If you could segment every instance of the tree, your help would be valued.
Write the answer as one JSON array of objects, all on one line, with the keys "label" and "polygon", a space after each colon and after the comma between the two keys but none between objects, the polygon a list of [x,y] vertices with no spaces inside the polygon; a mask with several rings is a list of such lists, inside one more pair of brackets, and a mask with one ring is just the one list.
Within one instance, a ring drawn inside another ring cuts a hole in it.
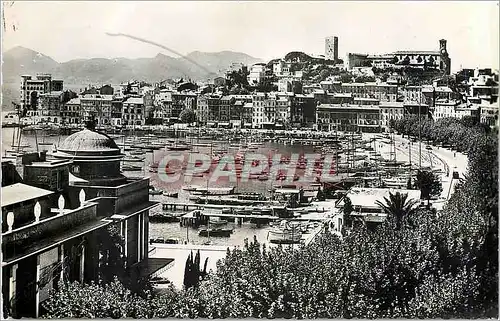
[{"label": "tree", "polygon": [[421,193],[421,198],[427,200],[428,208],[430,205],[430,198],[433,196],[439,196],[442,191],[442,184],[439,176],[430,171],[420,170],[417,173],[416,179],[415,186],[420,189]]},{"label": "tree", "polygon": [[61,97],[61,101],[64,105],[65,104],[72,99],[78,97],[78,95],[74,92],[70,90],[65,90],[67,91],[64,91]]},{"label": "tree", "polygon": [[292,86],[292,90],[294,94],[302,94],[303,87],[301,82],[294,82]]},{"label": "tree", "polygon": [[125,269],[125,260],[122,253],[124,245],[124,240],[120,233],[120,228],[116,225],[110,225],[105,229],[100,231],[98,235],[99,248],[100,252],[100,269],[99,274],[100,282],[105,283],[109,283],[116,277],[123,281],[124,273],[122,273]]},{"label": "tree", "polygon": [[196,114],[193,110],[189,108],[185,108],[180,114],[179,117],[182,123],[186,123],[188,124],[192,123],[196,121]]},{"label": "tree", "polygon": [[396,220],[396,228],[400,230],[404,218],[414,213],[416,209],[415,206],[418,202],[418,200],[408,200],[408,194],[403,194],[397,191],[394,195],[391,191],[389,194],[389,198],[384,197],[384,203],[378,200],[376,202],[377,205],[382,208],[385,213],[388,214],[388,218]]},{"label": "tree", "polygon": [[206,269],[208,262],[208,256],[205,261],[203,270],[200,269],[200,253],[199,249],[193,259],[193,253],[191,252],[186,261],[184,276],[184,288],[187,289],[194,287],[197,288],[202,280],[206,277],[207,273]]}]

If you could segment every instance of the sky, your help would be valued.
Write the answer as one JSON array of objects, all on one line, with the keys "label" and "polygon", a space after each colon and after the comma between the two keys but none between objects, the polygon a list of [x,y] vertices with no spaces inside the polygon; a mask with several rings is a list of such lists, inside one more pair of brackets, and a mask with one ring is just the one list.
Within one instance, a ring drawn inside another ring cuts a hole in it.
[{"label": "sky", "polygon": [[159,43],[183,54],[195,51],[213,52],[226,50],[242,52],[264,60],[282,57],[291,51],[303,51],[307,53],[324,54],[324,38],[328,36],[339,36],[339,55],[342,59],[347,52],[368,53],[386,53],[398,50],[439,50],[439,39],[448,39],[448,51],[452,60],[452,70],[463,68],[489,67],[498,68],[499,60],[499,7],[496,1],[448,2],[444,1],[336,2],[256,2],[196,2],[192,1],[178,2],[127,2],[123,1],[105,2],[79,2],[67,1],[37,2],[33,1],[23,2],[4,2],[5,27],[2,38],[4,51],[16,46],[23,46],[40,52],[60,62],[82,58],[153,57],[160,52],[175,57],[176,55],[153,46],[123,37],[109,37],[106,33],[124,33]]}]

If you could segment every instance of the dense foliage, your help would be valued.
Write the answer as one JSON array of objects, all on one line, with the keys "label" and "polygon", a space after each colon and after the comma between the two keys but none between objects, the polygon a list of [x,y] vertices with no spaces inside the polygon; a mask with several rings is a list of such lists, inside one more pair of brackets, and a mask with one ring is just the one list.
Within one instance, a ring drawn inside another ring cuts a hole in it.
[{"label": "dense foliage", "polygon": [[[234,318],[245,317],[268,318],[465,318],[498,316],[498,173],[496,135],[474,126],[469,127],[457,121],[442,120],[438,125],[429,122],[428,137],[439,137],[458,144],[458,137],[466,137],[469,160],[468,175],[458,184],[454,193],[443,211],[437,212],[425,209],[407,211],[397,219],[390,219],[372,231],[361,226],[353,229],[341,239],[330,233],[325,233],[309,246],[295,249],[284,245],[269,249],[255,241],[227,252],[226,258],[218,262],[218,268],[196,287],[178,291],[171,287],[156,295],[133,296],[115,283],[102,287],[70,284],[52,295],[47,307],[49,317],[95,316],[104,317],[128,316],[133,317]],[[411,131],[402,127],[400,131],[410,135]],[[105,298],[105,304],[97,303],[97,299]],[[408,201],[397,201],[408,208]],[[387,199],[389,209],[394,200]],[[456,132],[445,127],[450,125]]]},{"label": "dense foliage", "polygon": [[184,279],[183,283],[186,290],[192,287],[198,287],[201,280],[207,275],[208,256],[205,260],[203,271],[200,266],[200,252],[199,249],[194,257],[192,251],[186,261],[184,275]]},{"label": "dense foliage", "polygon": [[421,198],[427,200],[429,205],[430,197],[435,197],[440,195],[442,191],[442,184],[439,176],[431,171],[425,170],[419,170],[416,176],[415,187],[419,188],[421,192]]},{"label": "dense foliage", "polygon": [[196,114],[191,108],[187,108],[183,110],[180,112],[179,117],[182,123],[186,123],[188,124],[192,123],[196,121]]}]

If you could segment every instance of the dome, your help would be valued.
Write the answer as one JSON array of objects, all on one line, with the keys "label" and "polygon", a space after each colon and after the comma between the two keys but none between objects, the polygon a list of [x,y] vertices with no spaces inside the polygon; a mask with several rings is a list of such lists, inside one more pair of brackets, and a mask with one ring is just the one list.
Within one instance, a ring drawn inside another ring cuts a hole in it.
[{"label": "dome", "polygon": [[68,152],[74,152],[78,151],[85,152],[106,152],[115,151],[119,152],[120,150],[114,140],[105,134],[94,131],[87,129],[78,132],[71,135],[64,140],[58,148],[58,150]]}]

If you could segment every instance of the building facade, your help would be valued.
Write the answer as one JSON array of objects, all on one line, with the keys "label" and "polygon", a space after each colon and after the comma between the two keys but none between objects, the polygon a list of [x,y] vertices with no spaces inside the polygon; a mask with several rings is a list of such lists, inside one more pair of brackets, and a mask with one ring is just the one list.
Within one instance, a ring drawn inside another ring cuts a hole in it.
[{"label": "building facade", "polygon": [[342,105],[321,104],[317,108],[317,124],[318,130],[329,131],[335,130],[353,132],[380,132],[382,129],[382,124],[381,120],[380,107],[375,105],[367,105],[363,106],[346,104]]},{"label": "building facade", "polygon": [[21,109],[26,109],[35,110],[38,105],[38,97],[42,94],[49,93],[53,91],[57,91],[58,92],[63,91],[63,80],[56,80],[52,79],[52,75],[48,74],[39,74],[34,77],[30,75],[21,75],[20,94],[20,101]]}]

